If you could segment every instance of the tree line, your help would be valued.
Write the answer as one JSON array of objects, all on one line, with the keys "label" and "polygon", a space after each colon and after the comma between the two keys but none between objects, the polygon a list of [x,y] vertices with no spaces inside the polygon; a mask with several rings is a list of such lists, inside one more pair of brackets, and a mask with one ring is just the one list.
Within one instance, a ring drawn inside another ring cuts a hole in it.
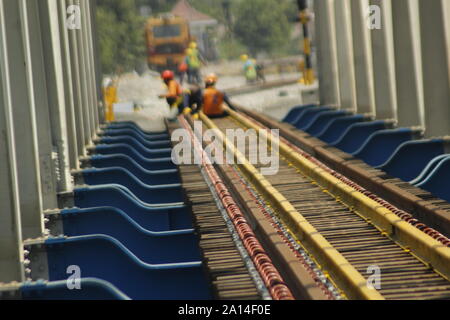
[{"label": "tree line", "polygon": [[[227,27],[227,35],[219,41],[224,52],[223,58],[236,58],[239,52],[246,51],[254,56],[261,51],[270,55],[285,54],[297,51],[300,45],[291,41],[291,35],[294,20],[297,15],[297,9],[295,0],[189,0],[190,4],[198,10],[215,18],[223,25]],[[176,4],[177,0],[97,0],[97,19],[99,38],[100,56],[104,73],[118,73],[136,69],[145,59],[146,52],[144,32],[145,20],[139,13],[139,7],[146,6],[152,9],[152,14],[167,12]]]}]

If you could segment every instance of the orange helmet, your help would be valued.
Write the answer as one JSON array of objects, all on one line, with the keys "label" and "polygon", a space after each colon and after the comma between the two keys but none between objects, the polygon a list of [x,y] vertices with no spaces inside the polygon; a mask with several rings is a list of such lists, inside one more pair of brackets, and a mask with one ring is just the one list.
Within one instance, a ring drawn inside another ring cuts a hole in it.
[{"label": "orange helmet", "polygon": [[174,74],[173,72],[169,70],[166,70],[162,72],[161,76],[163,79],[164,80],[170,80],[174,79]]},{"label": "orange helmet", "polygon": [[217,83],[218,79],[217,75],[213,73],[205,77],[205,83],[208,85],[213,85]]}]

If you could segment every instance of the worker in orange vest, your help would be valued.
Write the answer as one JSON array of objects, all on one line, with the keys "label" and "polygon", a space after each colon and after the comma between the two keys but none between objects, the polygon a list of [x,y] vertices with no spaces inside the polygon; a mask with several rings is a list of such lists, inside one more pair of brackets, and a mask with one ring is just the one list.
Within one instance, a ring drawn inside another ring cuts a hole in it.
[{"label": "worker in orange vest", "polygon": [[184,108],[183,103],[183,91],[181,86],[175,79],[174,71],[166,70],[162,72],[161,76],[164,82],[167,87],[167,93],[159,95],[160,100],[161,99],[165,98],[171,110],[172,118],[171,116],[172,121],[175,117],[173,110],[179,111],[176,113],[181,114]]},{"label": "worker in orange vest", "polygon": [[224,117],[229,114],[224,110],[223,103],[226,103],[232,110],[236,110],[226,94],[222,92],[215,87],[218,80],[218,77],[214,74],[209,74],[205,79],[205,89],[203,95],[203,102],[201,108],[204,114],[211,118],[219,118]]}]

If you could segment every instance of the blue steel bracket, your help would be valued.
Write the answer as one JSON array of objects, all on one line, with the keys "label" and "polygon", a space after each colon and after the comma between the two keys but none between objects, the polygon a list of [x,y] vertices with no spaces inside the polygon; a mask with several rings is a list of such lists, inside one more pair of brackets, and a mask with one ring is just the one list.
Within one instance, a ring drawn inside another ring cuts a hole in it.
[{"label": "blue steel bracket", "polygon": [[181,183],[181,178],[177,169],[157,170],[147,170],[131,158],[125,155],[93,155],[95,156],[82,158],[80,159],[81,167],[86,168],[92,167],[100,169],[102,168],[119,167],[127,170],[144,183],[149,185],[156,184],[158,185],[163,184],[174,184]]},{"label": "blue steel bracket", "polygon": [[374,132],[381,130],[389,129],[394,126],[394,122],[390,121],[382,120],[377,120],[379,121],[374,121],[358,123],[355,123],[349,127],[347,129],[341,136],[337,141],[331,142],[329,144],[345,152],[350,153],[354,152],[360,148]]},{"label": "blue steel bracket", "polygon": [[353,156],[362,160],[368,164],[375,167],[381,165],[386,162],[389,158],[402,143],[422,137],[422,129],[418,128],[398,128],[396,129],[380,130],[372,134],[359,149],[352,153]]},{"label": "blue steel bracket", "polygon": [[150,137],[156,137],[158,138],[163,136],[167,137],[169,135],[168,134],[167,130],[161,131],[157,131],[151,132],[153,131],[147,131],[139,127],[138,125],[129,123],[115,123],[113,124],[100,126],[102,130],[118,130],[127,129],[134,130],[143,134]]},{"label": "blue steel bracket", "polygon": [[81,278],[79,282],[79,289],[75,288],[69,289],[67,281],[62,280],[50,282],[46,281],[26,282],[17,290],[23,300],[129,300],[131,299],[109,282],[96,278]]},{"label": "blue steel bracket", "polygon": [[74,176],[76,185],[88,185],[92,186],[105,185],[109,185],[120,181],[120,185],[125,187],[132,192],[131,193],[144,202],[149,203],[176,203],[184,201],[184,193],[183,195],[181,184],[148,185],[143,183],[135,176],[125,169],[118,167],[112,168],[94,169],[86,169],[80,172],[75,172]]},{"label": "blue steel bracket", "polygon": [[350,112],[346,110],[332,110],[334,111],[329,111],[317,114],[310,122],[307,127],[304,128],[304,131],[308,133],[313,136],[317,136],[329,123],[335,119],[343,117],[350,115]]},{"label": "blue steel bracket", "polygon": [[104,144],[88,147],[87,150],[89,154],[116,154],[120,153],[127,154],[132,156],[136,153],[145,158],[154,159],[171,158],[172,149],[168,148],[162,149],[152,149],[154,150],[147,149],[143,149],[139,150],[132,146],[126,143],[118,143],[116,144]]},{"label": "blue steel bracket", "polygon": [[[64,238],[51,238],[42,243],[40,249],[35,249],[35,245],[27,247],[32,256],[39,255],[45,252],[49,268],[49,281],[67,280],[70,275],[67,271],[69,266],[76,266],[80,271],[82,278],[98,278],[109,282],[119,290],[132,299],[165,299],[174,300],[211,299],[210,286],[200,261],[184,263],[168,264],[151,264],[141,260],[116,239],[99,235]],[[30,269],[34,269],[33,262]]]},{"label": "blue steel bracket", "polygon": [[291,125],[296,118],[297,118],[300,113],[306,109],[318,106],[314,104],[310,104],[308,105],[303,105],[292,107],[287,114],[282,120],[282,122],[291,123]]},{"label": "blue steel bracket", "polygon": [[[141,166],[147,170],[155,171],[164,170],[177,169],[177,167],[174,163],[171,158],[149,159],[144,157],[133,149],[125,145],[127,147],[122,147],[108,150],[110,151],[99,154],[105,156],[109,155],[114,156],[126,156],[133,160]],[[98,155],[91,155],[94,157]]]},{"label": "blue steel bracket", "polygon": [[353,115],[335,119],[331,121],[328,125],[323,128],[322,132],[319,133],[315,136],[325,142],[330,143],[339,139],[343,134],[347,128],[356,123],[367,121],[369,120],[369,117],[362,115]]},{"label": "blue steel bracket", "polygon": [[82,208],[91,208],[108,206],[117,208],[121,210],[145,229],[155,231],[164,231],[186,229],[192,228],[192,223],[191,208],[186,205],[156,206],[151,206],[141,201],[128,192],[122,187],[115,185],[110,186],[104,186],[84,188],[79,188],[74,190],[74,206],[64,208],[71,208],[75,207]]},{"label": "blue steel bracket", "polygon": [[138,149],[140,148],[147,149],[158,149],[171,148],[172,146],[170,140],[154,141],[151,142],[141,141],[133,137],[127,136],[119,136],[111,137],[105,136],[103,137],[97,138],[92,141],[96,144],[117,144],[122,143],[129,144]]},{"label": "blue steel bracket", "polygon": [[431,139],[429,140],[420,140],[408,141],[400,145],[390,157],[387,161],[376,168],[382,170],[394,177],[399,178],[404,181],[409,181],[419,176],[420,174],[427,165],[431,161],[436,157],[444,153],[444,139]]},{"label": "blue steel bracket", "polygon": [[137,223],[122,211],[118,209],[110,207],[100,207],[96,208],[82,209],[75,208],[73,209],[63,210],[58,214],[52,214],[46,215],[47,220],[46,225],[52,235],[57,236],[62,235],[72,237],[77,236],[99,234],[110,236],[116,239],[142,260],[156,264],[165,263],[175,263],[182,262],[197,261],[201,259],[198,244],[199,240],[193,229],[180,230],[176,231],[156,232],[145,229]]},{"label": "blue steel bracket", "polygon": [[136,131],[131,129],[107,129],[102,131],[100,136],[111,136],[109,137],[118,136],[131,136],[139,140],[151,142],[152,141],[157,141],[161,139],[160,137],[156,138],[153,136],[144,134],[141,132]]},{"label": "blue steel bracket", "polygon": [[431,193],[436,197],[440,198],[450,203],[450,155],[449,157],[443,158],[425,179],[421,182],[417,184],[417,187],[421,188]]},{"label": "blue steel bracket", "polygon": [[309,108],[304,110],[297,118],[293,124],[297,129],[302,129],[307,126],[310,122],[316,115],[325,112],[334,110],[330,107],[325,106],[321,106],[319,107]]}]

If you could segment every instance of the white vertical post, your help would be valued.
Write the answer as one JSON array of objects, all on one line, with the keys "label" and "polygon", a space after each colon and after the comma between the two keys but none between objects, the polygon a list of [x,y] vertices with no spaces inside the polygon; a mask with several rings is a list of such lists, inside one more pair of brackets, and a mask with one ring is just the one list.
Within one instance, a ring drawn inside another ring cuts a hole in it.
[{"label": "white vertical post", "polygon": [[367,14],[373,14],[374,24],[371,31],[371,39],[373,62],[373,70],[376,112],[377,117],[381,119],[396,119],[397,115],[397,105],[395,79],[395,67],[392,19],[391,0],[370,0],[370,4],[373,11],[367,9]]},{"label": "white vertical post", "polygon": [[[73,89],[74,107],[75,119],[77,134],[77,147],[79,156],[85,156],[86,154],[85,134],[86,136],[84,112],[84,100],[80,65],[82,63],[79,56],[77,34],[81,30],[73,29],[67,31],[69,44],[71,69],[73,80]],[[67,14],[67,9],[72,5],[74,5],[74,0],[66,0],[64,11],[65,15]]]},{"label": "white vertical post", "polygon": [[4,40],[9,72],[4,80],[9,83],[9,92],[3,92],[9,95],[14,124],[14,131],[20,204],[22,235],[24,239],[40,237],[44,231],[42,199],[35,113],[35,99],[33,83],[33,71],[31,61],[31,52],[29,38],[28,14],[25,0],[3,0],[3,7],[5,11],[4,22],[6,31]]},{"label": "white vertical post", "polygon": [[339,1],[335,1],[335,23],[336,35],[337,59],[339,70],[338,77],[339,75],[340,104],[341,108],[348,109],[356,112],[357,108],[356,91],[355,75],[352,34],[351,23],[350,5],[348,1]]},{"label": "white vertical post", "polygon": [[370,35],[370,31],[367,24],[366,11],[369,5],[368,0],[350,0],[351,10],[352,32],[355,73],[357,100],[359,113],[366,113],[375,115],[375,103],[373,79],[372,57]]},{"label": "white vertical post", "polygon": [[75,170],[79,169],[79,164],[78,157],[80,156],[78,148],[78,139],[82,139],[78,135],[76,119],[75,100],[74,93],[73,76],[71,68],[71,59],[69,41],[68,29],[65,22],[67,18],[67,6],[65,0],[61,0],[57,2],[60,21],[59,28],[61,40],[62,67],[64,80],[65,103],[66,105],[67,126],[69,149],[69,154],[70,168]]},{"label": "white vertical post", "polygon": [[47,93],[47,85],[43,53],[38,1],[27,1],[22,3],[24,12],[24,33],[27,38],[24,42],[25,47],[29,55],[29,60],[27,64],[29,72],[30,92],[34,97],[36,123],[37,135],[37,142],[39,157],[39,163],[43,210],[58,208],[56,195],[57,191],[55,169],[52,156],[53,150],[53,146],[51,132],[49,104]]},{"label": "white vertical post", "polygon": [[6,18],[10,13],[6,12],[5,1],[0,1],[0,201],[2,209],[0,213],[0,282],[8,283],[14,281],[20,282],[24,280],[23,249],[22,242],[20,208],[14,137],[14,129],[12,113],[14,102],[11,96],[11,83],[9,77],[10,71],[7,35]]},{"label": "white vertical post", "polygon": [[338,69],[336,47],[336,38],[334,26],[334,10],[332,10],[334,4],[334,0],[315,0],[314,3],[316,33],[316,40],[318,64],[319,91],[320,97],[320,104],[334,106],[339,106],[340,102],[339,93],[339,86]]},{"label": "white vertical post", "polygon": [[61,47],[59,28],[59,22],[57,0],[38,0],[40,12],[45,66],[46,64],[47,93],[49,101],[52,136],[53,142],[57,156],[59,172],[58,183],[58,191],[61,192],[72,190],[72,178],[70,173],[69,150],[68,143],[67,126],[64,83]]},{"label": "white vertical post", "polygon": [[446,0],[434,0],[432,1],[419,1],[419,7],[421,39],[423,74],[424,98],[425,111],[426,131],[426,136],[437,136],[448,135],[450,132],[450,63],[450,21],[449,7],[450,3]]},{"label": "white vertical post", "polygon": [[425,126],[423,115],[424,110],[423,99],[422,73],[420,43],[420,34],[418,10],[418,0],[396,0],[392,2],[393,32],[395,60],[397,103],[398,107],[398,126]]}]

